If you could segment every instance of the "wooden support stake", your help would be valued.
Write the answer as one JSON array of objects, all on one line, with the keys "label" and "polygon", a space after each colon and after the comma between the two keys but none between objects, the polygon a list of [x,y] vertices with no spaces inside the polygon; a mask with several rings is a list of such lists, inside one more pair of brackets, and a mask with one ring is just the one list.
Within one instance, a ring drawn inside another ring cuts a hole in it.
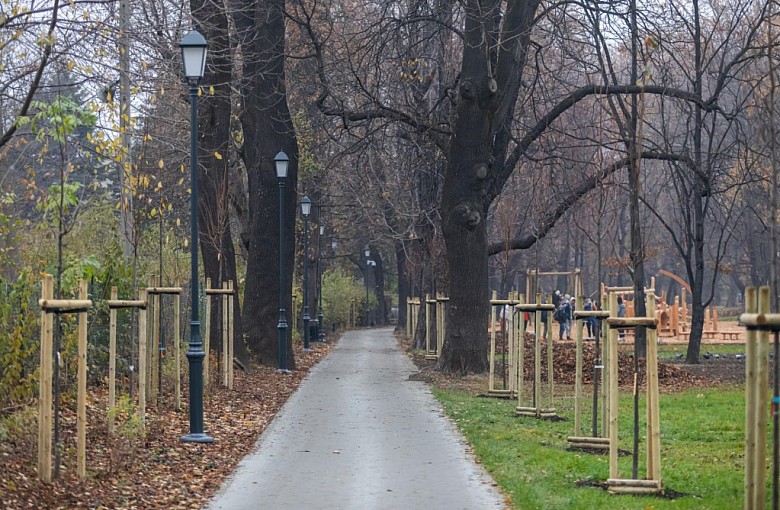
[{"label": "wooden support stake", "polygon": [[412,301],[410,298],[406,298],[406,338],[412,338]]},{"label": "wooden support stake", "polygon": [[[495,310],[491,305],[489,322],[490,330],[490,341],[489,364],[489,370],[488,391],[491,392],[495,390],[495,372],[496,352],[496,348],[495,315]],[[493,290],[492,297],[493,300],[497,299],[497,292]]]},{"label": "wooden support stake", "polygon": [[[646,392],[647,422],[647,478],[660,482],[661,478],[660,445],[659,389],[657,359],[657,329],[647,329],[646,362],[647,386]],[[650,318],[655,316],[655,295],[651,292],[647,297],[647,314]]]},{"label": "wooden support stake", "polygon": [[[526,330],[524,323],[521,327],[517,343],[517,368],[518,375],[517,376],[517,407],[519,408],[524,406],[524,399],[523,392],[525,384],[524,359],[525,349],[525,336]],[[536,313],[534,317],[535,336],[539,335],[541,331],[540,327],[541,321],[540,314]]]},{"label": "wooden support stake", "polygon": [[[618,330],[610,325],[607,319],[608,334],[609,338],[608,344],[609,360],[609,386],[608,393],[609,403],[608,407],[609,421],[609,438],[610,442],[609,457],[609,479],[615,479],[619,478],[618,465],[618,399],[619,395],[618,376]],[[614,315],[617,309],[617,295],[613,293],[609,296],[610,310]]]},{"label": "wooden support stake", "polygon": [[[763,510],[765,506],[766,464],[765,455],[766,449],[768,414],[764,405],[769,402],[768,395],[769,383],[768,368],[769,331],[760,329],[757,336],[756,355],[756,383],[757,387],[756,404],[756,452],[754,457],[756,465],[755,470],[755,483],[754,488],[755,494],[756,510]],[[768,286],[761,286],[758,292],[758,314],[769,314],[771,301],[770,290]]]},{"label": "wooden support stake", "polygon": [[[181,316],[181,294],[178,293],[173,296],[174,320],[173,343],[173,353],[175,361],[175,410],[181,411]],[[208,358],[208,350],[206,350],[206,361]]]},{"label": "wooden support stake", "polygon": [[[756,410],[758,406],[757,398],[756,377],[757,360],[756,356],[757,331],[749,328],[746,333],[746,354],[745,365],[746,375],[745,436],[745,472],[744,489],[745,495],[744,506],[745,510],[754,510],[756,506],[755,496],[756,442]],[[757,313],[756,289],[748,286],[745,290],[745,308],[746,314],[753,314]]]},{"label": "wooden support stake", "polygon": [[[583,352],[583,319],[578,316],[575,322],[576,326],[576,344],[575,367],[575,381],[574,404],[574,434],[579,436],[582,432],[581,423],[582,374]],[[580,300],[581,296],[576,299]]]},{"label": "wooden support stake", "polygon": [[[53,330],[53,316],[42,309],[41,315],[40,340],[40,372],[39,395],[38,466],[38,475],[41,480],[47,483],[52,482],[52,468],[51,464],[52,446],[52,408]],[[52,300],[54,293],[53,276],[45,273],[42,285],[42,301]]]},{"label": "wooden support stake", "polygon": [[[204,393],[208,391],[210,379],[210,337],[211,329],[210,325],[211,319],[211,300],[206,298],[206,303],[204,317],[204,332],[203,339],[205,356],[203,362]],[[206,278],[205,288],[204,292],[209,295],[208,291],[211,289],[211,278]]]},{"label": "wooden support stake", "polygon": [[[549,407],[554,409],[554,345],[552,341],[546,341],[547,359],[547,373],[548,391]],[[541,301],[541,296],[537,296],[537,302]]]},{"label": "wooden support stake", "polygon": [[430,332],[431,326],[430,318],[431,314],[430,299],[430,294],[426,294],[425,299],[425,335],[426,355],[431,355],[431,336]]},{"label": "wooden support stake", "polygon": [[[111,436],[114,432],[114,411],[116,403],[116,377],[117,323],[117,313],[116,309],[110,307],[109,312],[110,319],[109,324],[109,371],[108,420],[108,432]],[[118,291],[116,286],[112,286],[110,295],[112,301],[116,301],[118,296]]]},{"label": "wooden support stake", "polygon": [[[535,371],[534,376],[534,386],[533,405],[538,411],[542,405],[541,402],[541,342],[540,335],[534,335],[535,340],[534,347],[534,367]],[[536,298],[536,303],[539,304],[541,299],[541,295],[537,293]],[[548,339],[548,344],[551,343]]]},{"label": "wooden support stake", "polygon": [[[86,408],[87,386],[87,312],[85,311],[78,314],[78,352],[77,375],[77,476],[81,479],[86,478]],[[88,296],[88,285],[85,279],[79,282],[79,300],[87,300]]]},{"label": "wooden support stake", "polygon": [[157,403],[161,390],[159,386],[159,379],[160,361],[161,353],[159,348],[161,341],[162,317],[161,313],[162,307],[162,296],[158,294],[153,296],[154,302],[154,314],[152,331],[153,335],[150,352],[152,361],[151,370],[151,401]]},{"label": "wooden support stake", "polygon": [[[227,302],[228,296],[224,293],[221,300],[222,322],[222,326],[221,330],[222,334],[222,358],[223,362],[222,371],[222,383],[223,387],[229,387],[229,369],[228,367],[230,363],[229,355],[228,336],[228,309]],[[227,282],[222,282],[222,289],[227,290]]]},{"label": "wooden support stake", "polygon": [[[138,342],[139,346],[138,354],[139,364],[138,371],[139,389],[138,393],[139,397],[138,410],[142,434],[145,433],[145,423],[147,387],[147,309],[143,308],[139,310],[138,326],[139,336]],[[139,296],[142,301],[147,301],[147,293],[145,289],[139,289]]]},{"label": "wooden support stake", "polygon": [[233,365],[234,353],[234,288],[233,282],[231,279],[228,283],[228,289],[231,293],[228,298],[228,316],[229,320],[228,335],[229,357],[229,383],[228,388],[232,391],[234,384],[234,367]]}]

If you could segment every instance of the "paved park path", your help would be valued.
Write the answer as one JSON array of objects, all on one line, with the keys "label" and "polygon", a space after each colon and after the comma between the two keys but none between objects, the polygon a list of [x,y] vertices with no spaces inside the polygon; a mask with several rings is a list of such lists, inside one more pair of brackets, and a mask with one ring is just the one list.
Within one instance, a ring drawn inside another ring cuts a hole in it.
[{"label": "paved park path", "polygon": [[208,508],[224,510],[258,509],[333,510],[413,510],[504,509],[503,498],[492,485],[492,480],[467,452],[467,445],[423,383],[407,379],[416,369],[401,351],[389,328],[347,332],[327,358],[315,366],[261,437],[256,450],[240,463],[234,476],[226,482]]}]

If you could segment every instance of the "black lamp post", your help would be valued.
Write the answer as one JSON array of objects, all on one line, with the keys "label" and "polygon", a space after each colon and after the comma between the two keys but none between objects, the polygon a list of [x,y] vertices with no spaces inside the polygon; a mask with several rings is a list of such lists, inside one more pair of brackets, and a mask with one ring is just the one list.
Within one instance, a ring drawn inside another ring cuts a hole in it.
[{"label": "black lamp post", "polygon": [[279,306],[278,341],[279,359],[278,372],[288,373],[290,372],[287,366],[287,331],[288,327],[286,319],[286,313],[284,295],[284,258],[285,254],[284,237],[284,189],[286,181],[289,164],[289,158],[282,150],[276,154],[274,160],[279,189]]},{"label": "black lamp post", "polygon": [[309,328],[310,318],[308,302],[308,268],[309,264],[308,255],[308,222],[311,209],[311,201],[308,196],[304,196],[301,202],[301,212],[304,219],[304,241],[303,264],[303,313],[304,335],[304,352],[311,352],[310,343],[310,333]]},{"label": "black lamp post", "polygon": [[[317,278],[318,282],[317,284],[318,292],[317,296],[318,300],[318,338],[315,340],[319,342],[324,342],[324,318],[322,304],[322,272],[321,268],[322,254],[322,241],[325,231],[324,225],[320,224],[319,231],[317,253]],[[320,222],[321,220],[321,213],[320,215]]]},{"label": "black lamp post", "polygon": [[[365,327],[369,327],[369,291],[367,275],[368,271],[368,259],[366,262],[366,270],[364,274],[364,281],[366,293],[365,306],[364,314],[365,316],[364,323]],[[370,250],[368,246],[365,246],[364,253],[367,260],[370,255]]]},{"label": "black lamp post", "polygon": [[209,443],[214,439],[204,433],[203,406],[203,360],[205,356],[200,338],[198,272],[198,147],[198,129],[197,106],[199,83],[204,75],[207,51],[207,42],[199,32],[193,30],[183,37],[180,44],[185,78],[188,82],[191,108],[191,166],[190,170],[191,190],[191,312],[189,347],[186,354],[189,364],[190,387],[189,392],[189,409],[190,433],[180,439],[186,442]]}]

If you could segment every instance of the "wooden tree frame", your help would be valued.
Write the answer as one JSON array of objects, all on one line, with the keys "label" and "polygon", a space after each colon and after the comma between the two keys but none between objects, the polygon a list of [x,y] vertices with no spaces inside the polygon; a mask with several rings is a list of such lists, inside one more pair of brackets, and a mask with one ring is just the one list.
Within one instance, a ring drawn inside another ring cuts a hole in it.
[{"label": "wooden tree frame", "polygon": [[[645,290],[646,298],[646,317],[617,317],[617,291],[612,291],[609,296],[610,306],[610,317],[605,321],[608,329],[608,358],[606,362],[608,373],[609,461],[609,477],[606,482],[610,493],[651,494],[663,494],[663,487],[661,479],[659,398],[657,356],[657,320],[655,316],[655,296],[653,288]],[[618,400],[619,396],[618,345],[619,329],[635,328],[640,326],[647,327],[646,373],[647,377],[646,392],[646,434],[647,440],[646,479],[620,479],[618,465]]]},{"label": "wooden tree frame", "polygon": [[77,411],[77,476],[82,479],[86,477],[86,400],[87,366],[87,313],[92,307],[92,301],[88,299],[88,289],[87,282],[83,280],[79,282],[79,292],[78,299],[54,299],[54,281],[52,275],[45,273],[42,284],[42,296],[38,303],[41,309],[40,375],[39,394],[38,455],[38,473],[41,480],[47,483],[52,481],[52,417],[53,349],[54,314],[78,314],[78,351],[77,386],[78,390]]},{"label": "wooden tree frame", "polygon": [[[553,418],[557,415],[554,403],[554,348],[552,340],[552,317],[555,307],[552,303],[542,303],[541,294],[537,293],[534,303],[514,305],[519,313],[530,312],[534,313],[534,380],[531,407],[524,405],[524,390],[525,381],[524,366],[525,344],[525,321],[522,321],[517,348],[517,400],[516,415],[521,416],[528,416],[538,418]],[[548,403],[547,407],[542,407],[541,354],[542,328],[541,311],[547,311],[547,334],[545,340],[547,347],[547,371]]]},{"label": "wooden tree frame", "polygon": [[[107,302],[109,309],[109,382],[108,409],[108,434],[114,434],[114,415],[113,411],[116,405],[116,364],[117,342],[117,309],[139,309],[138,327],[138,340],[139,346],[143,345],[144,353],[146,349],[146,311],[148,304],[146,298],[146,291],[142,289],[138,300],[118,300],[117,286],[112,286],[110,298]],[[139,380],[145,383],[146,367],[146,360],[144,356],[139,358],[139,365],[143,363],[144,378]],[[139,392],[139,401],[144,401],[143,410],[145,415],[145,387],[143,392]],[[142,415],[141,422],[144,423],[146,417]]]},{"label": "wooden tree frame", "polygon": [[[523,329],[518,320],[510,320],[512,325],[509,329],[501,325],[506,323],[496,319],[500,317],[500,310],[510,305],[513,314],[515,314],[514,306],[521,302],[515,293],[510,293],[509,299],[498,299],[495,290],[490,303],[490,341],[488,362],[489,366],[488,389],[486,396],[515,398],[517,391],[517,374],[516,347],[518,342],[519,328]],[[507,382],[503,388],[497,388],[496,381],[496,367],[499,354],[497,350],[497,329],[501,329],[504,334],[506,348],[502,364],[506,366],[508,371]]]},{"label": "wooden tree frame", "polygon": [[[206,287],[204,291],[207,297],[217,297],[221,299],[222,325],[222,385],[232,391],[234,383],[234,369],[232,361],[234,356],[234,306],[235,292],[233,280],[222,283],[222,288],[211,288],[211,278],[206,280]],[[211,320],[211,308],[207,302],[205,317],[205,329],[204,348],[206,355],[204,362],[204,387],[208,387],[209,381],[210,324]]]},{"label": "wooden tree frame", "polygon": [[[175,407],[177,411],[181,410],[181,358],[180,345],[181,341],[180,334],[180,300],[183,289],[180,287],[149,287],[146,289],[147,301],[149,296],[158,298],[159,306],[155,307],[155,315],[159,316],[159,309],[161,309],[161,300],[163,295],[172,295],[174,300],[173,304],[174,314],[174,337],[173,342],[174,346],[175,372]],[[157,366],[154,362],[160,354],[159,347],[158,327],[154,327],[153,330],[151,346],[155,346],[147,353],[151,367]],[[148,390],[152,390],[153,384],[149,384]],[[155,325],[160,326],[160,322],[158,319]],[[140,371],[139,373],[139,379],[141,379]],[[141,356],[139,351],[139,361]]]}]

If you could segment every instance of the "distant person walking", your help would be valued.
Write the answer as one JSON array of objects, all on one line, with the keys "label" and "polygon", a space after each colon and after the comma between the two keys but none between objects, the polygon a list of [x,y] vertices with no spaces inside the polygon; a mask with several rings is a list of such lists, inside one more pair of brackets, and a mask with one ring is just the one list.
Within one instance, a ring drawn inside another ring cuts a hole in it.
[{"label": "distant person walking", "polygon": [[[588,317],[584,319],[587,332],[587,336],[590,338],[594,338],[595,329],[596,323],[596,317]],[[593,311],[593,303],[590,297],[585,299],[583,306],[583,311]]]},{"label": "distant person walking", "polygon": [[571,330],[569,321],[572,319],[570,297],[567,293],[560,302],[554,314],[554,319],[558,322],[560,327],[559,332],[559,340],[563,340],[564,333],[566,333],[567,340],[571,340]]},{"label": "distant person walking", "polygon": [[[617,303],[618,307],[617,312],[617,317],[626,317],[626,307],[623,301],[622,296],[617,296]],[[619,336],[619,340],[622,341],[625,339],[625,329],[618,329]]]}]

